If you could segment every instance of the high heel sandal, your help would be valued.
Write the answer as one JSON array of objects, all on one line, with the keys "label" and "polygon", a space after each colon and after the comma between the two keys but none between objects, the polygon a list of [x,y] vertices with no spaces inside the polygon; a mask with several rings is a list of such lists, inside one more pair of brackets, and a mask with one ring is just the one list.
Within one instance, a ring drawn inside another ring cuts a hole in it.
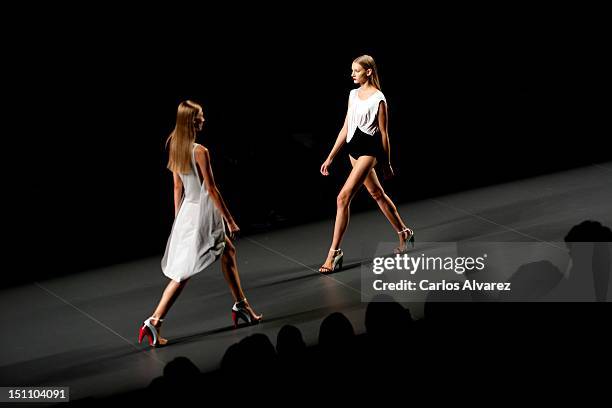
[{"label": "high heel sandal", "polygon": [[415,245],[415,236],[414,232],[409,227],[398,232],[399,236],[407,232],[409,233],[405,240],[403,249],[399,246],[394,249],[394,253],[397,254],[402,254],[408,252],[407,244],[405,243],[410,242],[412,246],[413,249]]},{"label": "high heel sandal", "polygon": [[157,329],[151,322],[152,320],[156,320],[159,322],[163,322],[164,319],[154,317],[150,317],[142,323],[144,324],[140,329],[138,339],[138,343],[141,343],[145,335],[148,337],[150,346],[166,345],[167,340],[162,338],[159,333]]},{"label": "high heel sandal", "polygon": [[333,267],[329,268],[323,265],[319,268],[319,272],[323,274],[328,274],[336,271],[337,270],[341,270],[343,263],[343,253],[341,249],[332,249],[329,251],[334,253],[334,257],[332,262],[332,266]]},{"label": "high heel sandal", "polygon": [[238,328],[239,321],[240,319],[244,320],[247,325],[252,325],[260,323],[264,315],[257,315],[255,314],[245,298],[240,301],[235,303],[232,307],[232,320],[234,328]]}]

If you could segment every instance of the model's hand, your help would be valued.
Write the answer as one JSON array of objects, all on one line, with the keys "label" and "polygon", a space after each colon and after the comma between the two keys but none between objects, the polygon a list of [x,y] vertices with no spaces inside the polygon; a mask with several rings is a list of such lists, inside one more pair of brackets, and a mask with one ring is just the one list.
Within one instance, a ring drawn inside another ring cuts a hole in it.
[{"label": "model's hand", "polygon": [[233,221],[232,221],[228,223],[230,234],[229,234],[231,239],[234,240],[237,238],[240,232],[240,229],[237,224]]},{"label": "model's hand", "polygon": [[329,173],[328,169],[332,162],[329,158],[325,160],[325,161],[321,166],[320,170],[321,174],[325,176],[329,175]]},{"label": "model's hand", "polygon": [[387,163],[387,164],[383,166],[383,173],[384,179],[389,179],[393,177],[394,177],[394,173],[391,163]]}]

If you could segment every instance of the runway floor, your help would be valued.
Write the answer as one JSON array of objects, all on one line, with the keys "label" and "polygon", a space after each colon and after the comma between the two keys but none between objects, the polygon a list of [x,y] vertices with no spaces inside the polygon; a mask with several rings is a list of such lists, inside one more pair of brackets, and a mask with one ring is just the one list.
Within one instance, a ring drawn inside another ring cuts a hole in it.
[{"label": "runway floor", "polygon": [[[342,246],[345,253],[345,270],[332,275],[323,276],[316,272],[329,247],[333,225],[331,220],[241,238],[237,244],[240,274],[248,298],[257,311],[264,313],[264,324],[233,330],[230,317],[232,300],[218,263],[191,280],[164,322],[163,333],[172,343],[156,350],[137,343],[137,332],[141,323],[153,310],[167,282],[160,269],[161,256],[11,288],[0,291],[0,382],[1,386],[70,386],[71,400],[92,396],[99,397],[144,387],[161,374],[166,363],[179,356],[186,356],[204,372],[217,368],[226,349],[232,344],[253,333],[265,333],[275,345],[277,332],[287,323],[300,328],[307,344],[316,344],[320,322],[331,312],[340,311],[350,319],[357,333],[363,332],[365,307],[360,290],[360,268],[364,246],[396,239],[396,235],[373,201],[372,210],[352,215],[348,231]],[[612,166],[610,162],[402,205],[398,208],[406,223],[416,231],[419,240],[428,242],[473,240],[512,241],[561,241],[572,226],[590,218],[612,227]],[[405,304],[416,319],[423,315],[423,304]]]}]

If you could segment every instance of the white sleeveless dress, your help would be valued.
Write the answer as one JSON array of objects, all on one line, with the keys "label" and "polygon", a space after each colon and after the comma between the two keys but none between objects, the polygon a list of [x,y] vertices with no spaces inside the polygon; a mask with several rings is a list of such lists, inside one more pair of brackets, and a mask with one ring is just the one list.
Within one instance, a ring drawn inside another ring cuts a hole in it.
[{"label": "white sleeveless dress", "polygon": [[172,228],[161,263],[163,273],[168,277],[177,282],[184,280],[204,270],[220,257],[225,247],[225,224],[222,216],[209,195],[204,183],[200,181],[195,160],[195,147],[198,145],[194,143],[191,160],[191,172],[180,175],[184,188],[184,195],[177,215],[173,223]]}]

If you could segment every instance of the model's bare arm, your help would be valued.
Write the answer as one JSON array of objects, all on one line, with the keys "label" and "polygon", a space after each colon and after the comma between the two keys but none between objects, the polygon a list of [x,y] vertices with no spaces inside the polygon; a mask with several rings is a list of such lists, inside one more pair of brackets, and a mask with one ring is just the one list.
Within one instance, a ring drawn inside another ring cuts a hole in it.
[{"label": "model's bare arm", "polygon": [[[387,104],[383,101],[379,102],[378,116],[378,126],[381,134],[382,140],[382,145],[385,153],[385,157],[390,165],[391,160],[391,156],[389,139],[388,132],[388,125]],[[381,164],[385,165],[388,163],[383,163]]]},{"label": "model's bare arm", "polygon": [[183,192],[183,184],[181,179],[178,173],[177,172],[173,172],[174,189],[174,198],[175,218],[177,215],[179,210]]},{"label": "model's bare arm", "polygon": [[[321,174],[327,176],[329,173],[328,168],[331,164],[333,160],[338,153],[341,148],[346,141],[348,130],[348,109],[345,118],[344,123],[338,135],[335,143],[328,157],[322,165],[320,170]],[[349,106],[350,108],[350,101]]]},{"label": "model's bare arm", "polygon": [[391,158],[390,143],[388,133],[388,115],[387,106],[386,102],[382,101],[379,103],[378,114],[378,125],[381,135],[382,140],[382,144],[385,156],[386,163],[381,163],[382,165],[384,178],[386,179],[390,178],[394,176],[394,172],[391,165]]},{"label": "model's bare arm", "polygon": [[215,183],[211,165],[210,155],[208,149],[198,144],[195,151],[195,158],[203,175],[205,186],[214,203],[231,228],[235,224],[234,220],[219,191]]}]

